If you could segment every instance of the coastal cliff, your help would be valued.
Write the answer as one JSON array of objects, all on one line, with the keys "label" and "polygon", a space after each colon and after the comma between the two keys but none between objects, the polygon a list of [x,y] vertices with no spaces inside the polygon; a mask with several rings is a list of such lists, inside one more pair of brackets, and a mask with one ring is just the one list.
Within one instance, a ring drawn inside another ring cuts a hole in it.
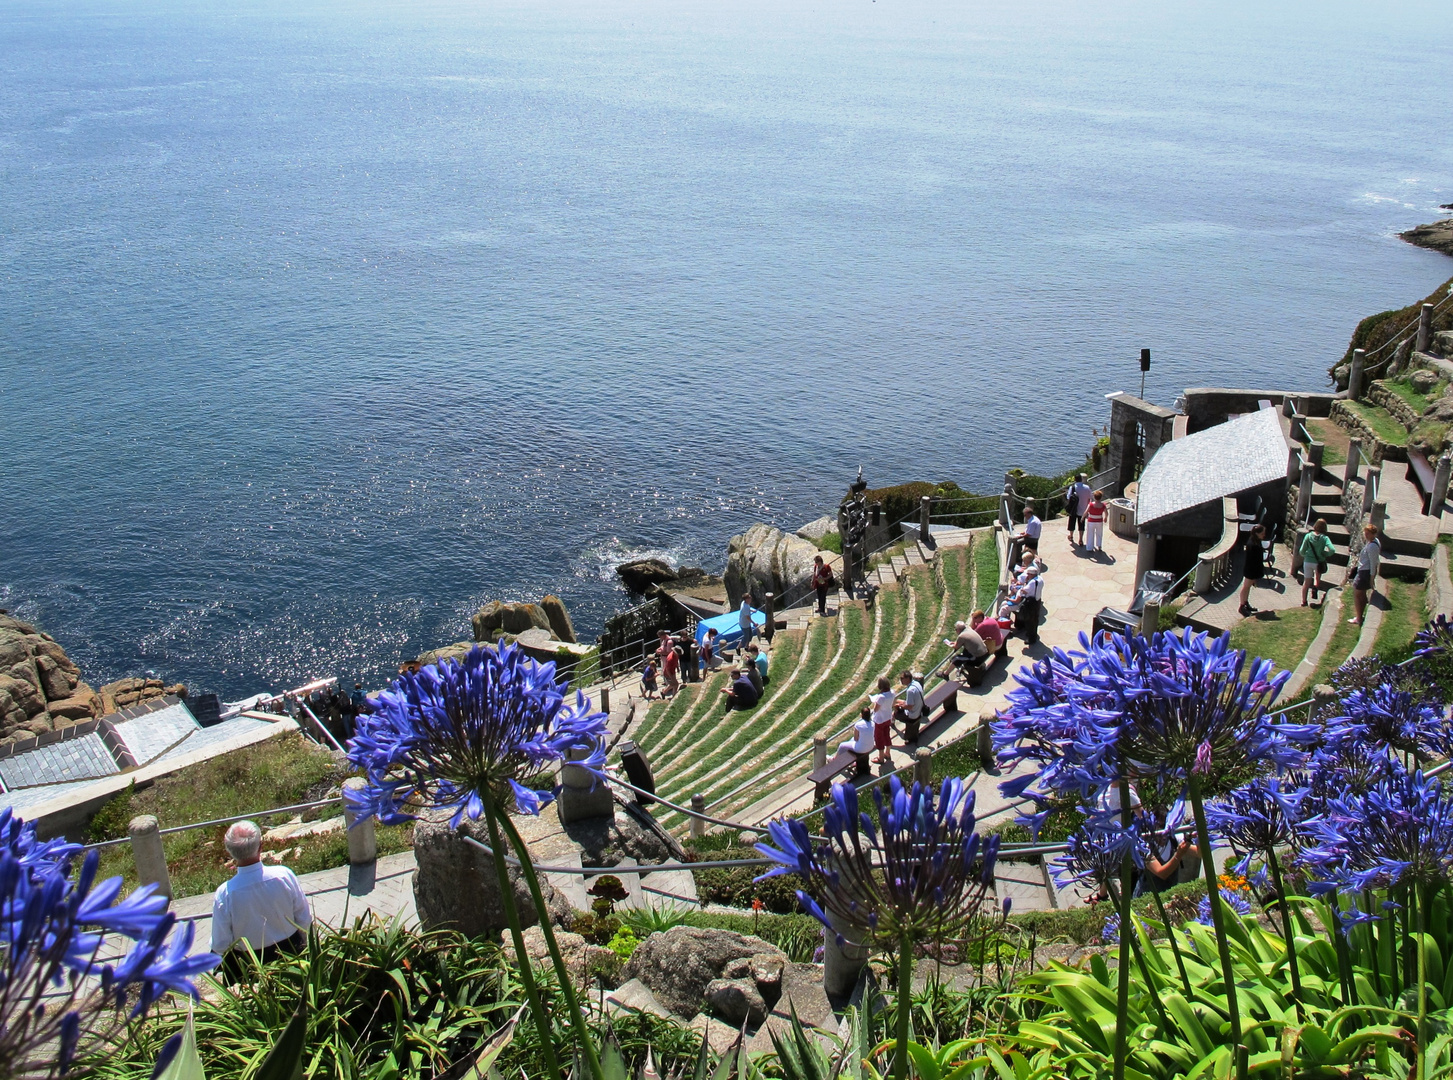
[{"label": "coastal cliff", "polygon": [[1400,238],[1411,244],[1437,251],[1447,255],[1453,255],[1453,216],[1446,219],[1415,227],[1399,234]]}]

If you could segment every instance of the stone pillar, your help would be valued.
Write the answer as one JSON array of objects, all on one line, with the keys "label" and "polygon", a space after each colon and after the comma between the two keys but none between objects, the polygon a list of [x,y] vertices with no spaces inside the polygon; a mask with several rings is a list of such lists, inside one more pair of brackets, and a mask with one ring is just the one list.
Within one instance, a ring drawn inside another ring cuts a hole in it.
[{"label": "stone pillar", "polygon": [[1304,564],[1304,560],[1301,554],[1301,548],[1304,538],[1311,533],[1311,529],[1299,525],[1295,531],[1295,540],[1291,556],[1291,567],[1293,574],[1299,573]]},{"label": "stone pillar", "polygon": [[1155,565],[1157,542],[1157,537],[1153,534],[1142,531],[1139,535],[1137,549],[1135,575],[1132,585],[1132,589],[1138,589],[1145,573],[1153,569]]},{"label": "stone pillar", "polygon": [[173,893],[157,817],[150,815],[141,815],[132,819],[129,825],[130,840],[138,881],[140,885],[153,884],[157,886],[157,892],[171,900]]},{"label": "stone pillar", "polygon": [[1296,519],[1295,524],[1299,525],[1305,522],[1310,511],[1316,472],[1316,467],[1310,460],[1304,459],[1302,463],[1297,504]]},{"label": "stone pillar", "polygon": [[927,544],[930,534],[931,512],[932,497],[926,495],[921,497],[920,514],[920,539]]},{"label": "stone pillar", "polygon": [[1314,466],[1320,468],[1323,462],[1325,451],[1325,443],[1313,440],[1308,444],[1308,456]]},{"label": "stone pillar", "polygon": [[1140,631],[1141,635],[1148,638],[1153,636],[1159,629],[1160,607],[1159,601],[1147,600],[1144,606],[1141,621]]},{"label": "stone pillar", "polygon": [[[699,817],[691,817],[690,822],[690,834],[692,838],[701,838],[706,835],[707,823]],[[706,803],[704,795],[698,793],[691,796],[690,804],[693,812],[697,814],[704,814],[706,810]]]},{"label": "stone pillar", "polygon": [[[825,933],[823,988],[826,995],[831,999],[845,1000],[851,995],[866,964],[869,953],[866,947],[852,944],[849,935],[857,932],[829,909],[825,909],[831,928]],[[838,934],[842,934],[846,940],[840,946],[836,939]]]},{"label": "stone pillar", "polygon": [[1380,479],[1381,466],[1370,466],[1367,471],[1364,489],[1362,511],[1364,516],[1370,513],[1373,503],[1375,490]]},{"label": "stone pillar", "polygon": [[1198,558],[1197,564],[1192,584],[1192,589],[1197,595],[1204,596],[1211,590],[1213,582],[1212,576],[1213,568],[1213,560],[1205,558]]},{"label": "stone pillar", "polygon": [[1348,397],[1355,401],[1360,399],[1364,391],[1366,350],[1358,349],[1353,352],[1349,377]]},{"label": "stone pillar", "polygon": [[607,685],[601,687],[599,691],[600,703],[600,711],[609,714],[610,710],[610,687]]},{"label": "stone pillar", "polygon": [[997,710],[991,706],[987,706],[981,709],[978,728],[976,730],[976,750],[980,759],[982,768],[986,771],[993,771],[996,764],[993,750],[991,725],[997,718]]},{"label": "stone pillar", "polygon": [[1431,340],[1433,305],[1429,303],[1423,303],[1420,310],[1415,349],[1419,352],[1427,352]]},{"label": "stone pillar", "polygon": [[567,752],[566,763],[561,766],[561,789],[558,802],[558,815],[562,824],[594,818],[612,818],[614,814],[614,801],[609,786],[584,767],[567,763],[589,757],[589,752],[582,748]]},{"label": "stone pillar", "polygon": [[1312,689],[1312,719],[1324,719],[1333,714],[1331,710],[1335,707],[1337,700],[1337,694],[1335,688],[1328,684],[1323,683],[1315,685]]},{"label": "stone pillar", "polygon": [[1287,471],[1286,475],[1290,482],[1297,482],[1300,473],[1301,451],[1300,446],[1294,442],[1289,448]]},{"label": "stone pillar", "polygon": [[812,758],[814,771],[825,766],[828,758],[827,750],[828,736],[824,734],[820,734],[813,737],[812,742]]},{"label": "stone pillar", "polygon": [[1387,505],[1386,501],[1382,499],[1378,499],[1373,505],[1371,511],[1370,522],[1381,534],[1385,525],[1387,509]]},{"label": "stone pillar", "polygon": [[765,620],[763,634],[770,646],[775,634],[775,611],[774,606],[775,596],[773,592],[769,591],[764,594],[763,612],[765,616]]},{"label": "stone pillar", "polygon": [[371,816],[361,821],[357,820],[355,813],[351,810],[347,795],[349,791],[361,791],[367,787],[367,781],[361,777],[350,777],[343,782],[345,820],[347,831],[348,852],[350,865],[362,865],[372,863],[377,859],[377,847],[375,827],[375,818]]},{"label": "stone pillar", "polygon": [[1453,457],[1446,451],[1438,460],[1433,488],[1430,496],[1428,513],[1435,518],[1441,518],[1448,490],[1450,478],[1450,471],[1453,471]]},{"label": "stone pillar", "polygon": [[914,762],[914,782],[928,787],[932,780],[932,751],[926,747],[920,747],[915,751]]},{"label": "stone pillar", "polygon": [[1361,460],[1361,438],[1350,438],[1344,475],[1344,485],[1357,479]]}]

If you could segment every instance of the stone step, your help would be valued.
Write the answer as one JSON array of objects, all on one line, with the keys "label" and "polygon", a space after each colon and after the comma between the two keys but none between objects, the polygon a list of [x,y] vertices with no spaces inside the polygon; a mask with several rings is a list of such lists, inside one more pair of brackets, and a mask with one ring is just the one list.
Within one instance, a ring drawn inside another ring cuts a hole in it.
[{"label": "stone step", "polygon": [[1001,902],[1007,897],[1012,900],[1011,912],[1051,910],[1055,905],[1046,882],[1042,865],[1038,862],[1010,862],[1002,860],[995,864],[995,894]]},{"label": "stone step", "polygon": [[1385,552],[1379,562],[1378,573],[1380,577],[1413,582],[1425,580],[1432,562],[1428,557]]},{"label": "stone step", "polygon": [[908,566],[912,566],[923,565],[925,561],[919,546],[915,544],[906,549],[904,555]]},{"label": "stone step", "polygon": [[[575,910],[589,913],[593,899],[586,891],[586,880],[582,875],[561,873],[547,873],[543,877],[563,895]],[[550,865],[581,867],[580,851],[577,849],[568,853],[552,857]]]}]

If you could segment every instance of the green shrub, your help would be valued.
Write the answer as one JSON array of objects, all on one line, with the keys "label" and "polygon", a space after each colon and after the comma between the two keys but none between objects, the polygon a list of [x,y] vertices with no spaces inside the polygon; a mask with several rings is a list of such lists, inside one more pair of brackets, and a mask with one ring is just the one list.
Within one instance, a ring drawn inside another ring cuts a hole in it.
[{"label": "green shrub", "polygon": [[622,962],[628,961],[640,942],[638,938],[630,926],[622,924],[606,946],[620,958]]},{"label": "green shrub", "polygon": [[841,534],[835,530],[825,534],[817,542],[818,549],[841,555],[842,551],[842,543]]}]

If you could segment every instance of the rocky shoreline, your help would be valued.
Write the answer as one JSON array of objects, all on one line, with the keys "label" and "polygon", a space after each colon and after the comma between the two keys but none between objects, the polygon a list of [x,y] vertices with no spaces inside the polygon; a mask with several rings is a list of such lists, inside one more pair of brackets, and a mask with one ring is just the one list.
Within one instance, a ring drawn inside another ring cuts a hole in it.
[{"label": "rocky shoreline", "polygon": [[[1400,238],[1411,244],[1453,256],[1453,217],[1418,226],[1398,234]],[[1453,206],[1445,206],[1444,209],[1449,209]]]}]

